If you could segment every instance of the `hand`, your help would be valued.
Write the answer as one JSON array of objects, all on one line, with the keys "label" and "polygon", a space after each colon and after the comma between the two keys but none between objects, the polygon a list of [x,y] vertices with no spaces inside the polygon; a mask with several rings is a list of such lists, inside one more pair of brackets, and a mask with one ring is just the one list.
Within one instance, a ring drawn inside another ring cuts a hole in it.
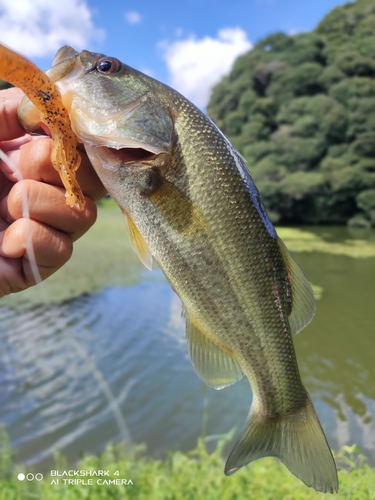
[{"label": "hand", "polygon": [[[12,88],[0,92],[0,149],[6,153],[21,175],[23,180],[19,181],[17,176],[5,162],[0,159],[0,296],[20,291],[36,284],[38,278],[32,270],[33,252],[35,257],[35,265],[42,280],[54,273],[69,260],[73,249],[73,242],[83,235],[96,220],[96,201],[105,195],[106,191],[93,169],[85,153],[81,152],[82,161],[76,176],[86,197],[86,205],[84,210],[73,209],[65,204],[65,192],[57,172],[53,167],[50,159],[51,155],[52,139],[45,137],[32,137],[21,128],[17,119],[17,108],[23,94],[19,89]],[[25,217],[23,204],[27,202],[30,218]]]}]

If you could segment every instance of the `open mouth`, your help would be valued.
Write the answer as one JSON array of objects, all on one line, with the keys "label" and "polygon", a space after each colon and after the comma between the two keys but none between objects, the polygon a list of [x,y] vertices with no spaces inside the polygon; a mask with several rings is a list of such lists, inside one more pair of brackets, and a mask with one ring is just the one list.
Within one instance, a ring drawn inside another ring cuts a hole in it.
[{"label": "open mouth", "polygon": [[139,163],[148,162],[156,158],[158,155],[154,153],[141,148],[126,148],[117,149],[106,146],[100,146],[104,149],[107,149],[113,159],[122,164],[132,163],[135,162]]},{"label": "open mouth", "polygon": [[152,160],[158,156],[154,153],[141,148],[122,148],[117,151],[121,159],[125,163],[139,161],[139,162],[148,161]]},{"label": "open mouth", "polygon": [[[122,163],[139,162],[150,161],[156,158],[157,154],[146,150],[142,148],[124,148],[118,149],[107,147],[114,153],[115,153],[117,158],[121,160]],[[39,127],[35,130],[35,134],[43,135],[47,136],[51,138],[52,136],[49,127],[43,123],[39,123]],[[78,149],[81,151],[85,151],[84,145],[82,143],[78,143]]]}]

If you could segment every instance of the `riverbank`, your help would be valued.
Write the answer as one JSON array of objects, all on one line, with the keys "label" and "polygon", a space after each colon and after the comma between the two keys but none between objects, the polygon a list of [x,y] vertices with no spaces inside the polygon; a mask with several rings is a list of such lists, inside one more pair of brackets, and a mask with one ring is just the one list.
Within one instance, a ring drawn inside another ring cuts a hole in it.
[{"label": "riverbank", "polygon": [[[158,500],[190,500],[194,499],[215,500],[232,500],[245,498],[260,500],[303,500],[332,498],[356,500],[375,500],[375,469],[366,464],[366,459],[355,446],[342,448],[335,456],[339,471],[340,491],[334,495],[320,493],[307,487],[290,473],[285,466],[271,458],[261,459],[243,468],[230,478],[224,475],[223,449],[229,436],[219,439],[216,449],[212,453],[208,453],[204,440],[200,439],[196,448],[190,452],[184,453],[178,451],[168,452],[164,460],[147,458],[143,446],[127,450],[121,445],[109,445],[102,455],[85,457],[74,468],[68,467],[62,456],[56,456],[52,472],[39,481],[31,478],[38,472],[25,467],[15,465],[12,461],[12,454],[7,442],[3,442],[0,469],[0,500],[28,500],[32,498],[51,500],[63,499],[68,500],[88,499],[95,500],[119,499]],[[20,473],[26,476],[23,481],[17,478]],[[80,474],[73,477],[73,470]]]},{"label": "riverbank", "polygon": [[[95,224],[82,238],[75,242],[73,255],[69,262],[60,270],[44,282],[21,293],[2,298],[2,305],[13,305],[21,303],[28,303],[39,304],[66,300],[86,294],[94,293],[110,286],[130,286],[142,279],[142,275],[150,273],[143,266],[133,250],[127,233],[126,226],[123,216],[112,198],[101,200],[98,209],[98,218]],[[277,227],[277,231],[292,254],[312,253],[348,257],[361,260],[375,257],[375,231],[371,229],[361,229],[355,228],[310,226],[301,228],[295,227],[291,228]],[[153,267],[158,268],[155,262]]]}]

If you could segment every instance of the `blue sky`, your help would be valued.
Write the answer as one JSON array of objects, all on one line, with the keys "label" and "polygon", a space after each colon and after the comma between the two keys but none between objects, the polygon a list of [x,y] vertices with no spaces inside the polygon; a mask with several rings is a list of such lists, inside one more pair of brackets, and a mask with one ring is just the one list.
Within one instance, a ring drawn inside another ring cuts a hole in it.
[{"label": "blue sky", "polygon": [[321,18],[333,8],[347,2],[338,0],[232,0],[224,2],[218,0],[146,1],[60,0],[0,0],[0,41],[29,57],[44,70],[50,66],[55,52],[62,45],[69,44],[78,50],[86,49],[117,57],[127,64],[147,73],[158,79],[175,87],[201,107],[206,105],[211,87],[227,73],[238,55],[250,49],[252,45],[267,35],[277,31],[293,34],[314,29]]}]

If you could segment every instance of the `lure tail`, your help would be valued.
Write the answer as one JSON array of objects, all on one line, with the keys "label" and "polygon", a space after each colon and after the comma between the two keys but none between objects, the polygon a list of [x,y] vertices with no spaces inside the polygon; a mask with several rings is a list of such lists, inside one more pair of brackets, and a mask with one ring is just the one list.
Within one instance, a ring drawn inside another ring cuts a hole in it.
[{"label": "lure tail", "polygon": [[312,487],[319,491],[332,493],[338,490],[338,482],[336,466],[330,449],[314,408],[312,401],[308,398],[306,406],[294,414],[275,417],[260,415],[251,409],[244,432],[229,456],[225,469],[226,475],[231,475],[243,466],[256,459],[268,456],[273,456],[279,458],[293,474],[303,481],[307,486]]}]

